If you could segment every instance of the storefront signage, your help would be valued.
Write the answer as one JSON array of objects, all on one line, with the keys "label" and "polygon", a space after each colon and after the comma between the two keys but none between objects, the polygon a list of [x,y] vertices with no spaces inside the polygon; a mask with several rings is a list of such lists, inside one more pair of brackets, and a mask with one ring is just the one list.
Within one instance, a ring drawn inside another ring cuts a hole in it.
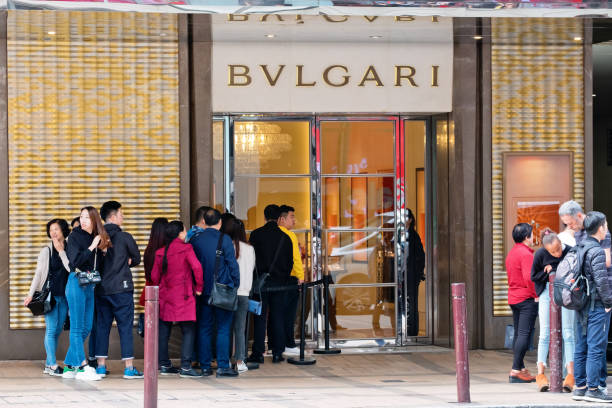
[{"label": "storefront signage", "polygon": [[[410,17],[403,20],[388,17],[368,18],[354,18],[353,23],[336,16],[331,20],[344,24],[330,24],[330,20],[316,16],[280,16],[270,19],[265,18],[239,19],[234,16],[213,23],[213,111],[220,113],[244,113],[271,112],[278,113],[317,112],[420,113],[447,112],[451,110],[453,49],[452,23],[449,19]],[[306,29],[305,19],[312,29]]]}]

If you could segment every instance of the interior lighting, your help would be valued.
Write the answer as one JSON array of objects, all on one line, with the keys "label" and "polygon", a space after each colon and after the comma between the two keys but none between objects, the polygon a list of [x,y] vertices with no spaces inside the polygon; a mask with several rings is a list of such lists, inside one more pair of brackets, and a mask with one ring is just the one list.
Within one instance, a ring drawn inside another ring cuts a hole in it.
[{"label": "interior lighting", "polygon": [[384,37],[381,35],[370,35],[369,38],[372,39],[381,39]]},{"label": "interior lighting", "polygon": [[48,31],[48,35],[54,35],[57,33],[54,31]]},{"label": "interior lighting", "polygon": [[475,40],[482,40],[483,38],[483,36],[477,35],[473,37]]},{"label": "interior lighting", "polygon": [[276,37],[276,35],[274,34],[266,34],[265,37],[271,39]]},{"label": "interior lighting", "polygon": [[577,42],[582,41],[582,37],[577,36],[572,39]]}]

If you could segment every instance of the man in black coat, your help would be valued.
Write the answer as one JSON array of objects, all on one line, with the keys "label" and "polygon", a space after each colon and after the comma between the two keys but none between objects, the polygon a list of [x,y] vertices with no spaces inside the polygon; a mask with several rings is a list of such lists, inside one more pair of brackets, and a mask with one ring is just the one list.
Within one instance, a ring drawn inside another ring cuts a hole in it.
[{"label": "man in black coat", "polygon": [[[268,288],[280,287],[288,284],[293,265],[293,251],[291,239],[278,226],[277,222],[280,215],[280,207],[276,205],[269,205],[263,210],[266,221],[265,225],[253,231],[250,236],[250,243],[254,248],[256,256],[256,265],[258,276],[269,274],[269,278],[266,284]],[[285,348],[285,292],[270,292],[262,295],[262,312],[260,316],[254,316],[254,341],[252,353],[246,361],[263,363],[264,346],[268,309],[270,322],[269,345],[273,353],[273,363],[284,361],[282,354]]]},{"label": "man in black coat", "polygon": [[111,240],[112,246],[108,248],[105,258],[104,267],[101,273],[102,280],[96,290],[96,357],[98,361],[97,373],[103,376],[107,374],[105,361],[108,357],[109,336],[113,320],[116,320],[120,339],[122,359],[125,363],[124,378],[129,379],[144,378],[143,374],[133,367],[133,338],[134,304],[133,294],[134,290],[131,268],[137,266],[141,260],[139,249],[133,237],[129,233],[122,231],[123,214],[121,208],[121,204],[116,201],[108,201],[101,206],[100,214],[105,223],[105,228]]}]

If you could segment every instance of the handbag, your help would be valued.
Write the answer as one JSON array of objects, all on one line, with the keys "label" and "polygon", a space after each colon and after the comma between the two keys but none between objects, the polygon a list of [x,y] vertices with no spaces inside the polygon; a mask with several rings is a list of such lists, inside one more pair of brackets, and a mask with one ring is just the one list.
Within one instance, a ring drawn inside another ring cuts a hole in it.
[{"label": "handbag", "polygon": [[213,285],[209,299],[207,304],[229,311],[236,311],[238,306],[237,288],[217,282],[219,266],[221,262],[221,257],[223,253],[221,247],[224,233],[220,233],[219,240],[217,246],[215,260],[214,278]]},{"label": "handbag", "polygon": [[51,293],[49,275],[51,259],[51,250],[49,247],[49,267],[47,273],[47,278],[41,290],[42,291],[35,291],[32,297],[31,301],[27,306],[30,310],[34,316],[38,316],[46,314],[50,312],[53,308],[55,304],[55,300]]},{"label": "handbag", "polygon": [[90,284],[96,284],[101,282],[101,276],[97,268],[97,255],[98,249],[96,248],[95,250],[93,271],[81,271],[78,269],[76,269],[76,274],[80,286],[86,286]]}]

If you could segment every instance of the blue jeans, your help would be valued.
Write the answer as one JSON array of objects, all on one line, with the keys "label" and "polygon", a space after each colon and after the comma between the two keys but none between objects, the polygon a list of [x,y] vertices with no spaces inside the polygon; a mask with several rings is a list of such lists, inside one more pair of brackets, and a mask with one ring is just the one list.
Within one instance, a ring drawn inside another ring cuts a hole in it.
[{"label": "blue jeans", "polygon": [[120,338],[121,352],[121,356],[122,360],[134,359],[133,345],[134,305],[133,292],[128,292],[120,293],[109,295],[99,295],[95,297],[96,303],[96,329],[95,356],[98,358],[108,358],[109,338],[113,320],[116,320]]},{"label": "blue jeans", "polygon": [[56,304],[51,311],[44,315],[46,326],[44,342],[44,345],[46,353],[46,366],[56,366],[56,352],[58,339],[63,330],[63,326],[67,315],[68,308],[67,301],[65,296],[54,296]]},{"label": "blue jeans", "polygon": [[[602,366],[601,370],[600,383],[599,385],[604,388],[607,387],[607,379],[608,375],[607,368],[607,361],[605,357],[602,361]],[[610,313],[608,313],[608,316],[606,324],[606,335],[605,333],[606,342],[603,350],[607,350],[607,342],[610,326]],[[604,351],[604,356],[606,355],[606,351]]]},{"label": "blue jeans", "polygon": [[94,285],[80,286],[75,273],[70,273],[68,279],[66,287],[66,298],[70,312],[70,334],[69,338],[70,344],[64,362],[65,365],[74,366],[81,366],[86,359],[84,349],[84,343],[88,336],[91,330],[93,322],[94,300]]},{"label": "blue jeans", "polygon": [[603,306],[598,301],[592,310],[588,310],[587,325],[585,334],[582,326],[579,322],[576,333],[576,344],[574,357],[575,365],[575,378],[577,387],[583,387],[587,384],[589,388],[597,388],[600,384],[602,373],[602,364],[606,364],[607,333],[608,333],[610,318],[610,313],[606,313]]},{"label": "blue jeans", "polygon": [[[540,330],[538,348],[538,358],[537,362],[546,365],[549,350],[550,336],[550,305],[549,284],[547,283],[544,291],[539,298],[539,316]],[[575,338],[576,324],[576,312],[566,308],[561,308],[563,345],[563,353],[564,367],[574,361]]]},{"label": "blue jeans", "polygon": [[218,368],[229,368],[230,338],[230,333],[234,312],[208,305],[209,296],[202,296],[200,306],[200,313],[198,325],[199,339],[199,355],[200,365],[202,369],[206,369],[210,368],[212,356],[211,343],[212,339],[213,327],[216,321],[217,334],[216,339],[216,351]]}]

